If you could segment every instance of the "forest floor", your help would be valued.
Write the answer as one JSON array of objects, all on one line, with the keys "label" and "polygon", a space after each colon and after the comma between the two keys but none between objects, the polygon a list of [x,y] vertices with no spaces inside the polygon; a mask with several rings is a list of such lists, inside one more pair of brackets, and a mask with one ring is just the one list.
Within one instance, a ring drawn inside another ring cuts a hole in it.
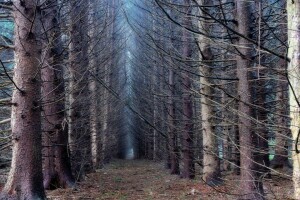
[{"label": "forest floor", "polygon": [[[238,199],[237,192],[238,194],[239,182],[237,176],[226,176],[226,180],[221,186],[211,187],[205,184],[198,175],[195,180],[190,180],[182,179],[175,175],[169,175],[168,170],[164,169],[163,164],[144,160],[114,160],[113,162],[95,173],[87,175],[86,180],[79,183],[76,189],[59,189],[51,191],[47,191],[47,197],[51,200],[85,200],[92,199],[99,200],[103,199],[108,200],[183,200],[187,199],[200,200],[231,200]],[[277,176],[273,176],[272,180],[265,181],[264,184],[268,199],[289,200],[292,193],[292,184],[290,180]]]}]

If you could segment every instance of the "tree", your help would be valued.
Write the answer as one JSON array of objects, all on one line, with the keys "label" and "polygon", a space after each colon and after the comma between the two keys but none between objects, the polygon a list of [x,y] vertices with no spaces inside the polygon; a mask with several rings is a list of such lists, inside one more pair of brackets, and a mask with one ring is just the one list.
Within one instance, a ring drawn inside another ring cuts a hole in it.
[{"label": "tree", "polygon": [[[193,146],[194,142],[193,113],[193,104],[191,91],[192,87],[192,80],[188,71],[183,74],[183,86],[184,90],[183,97],[183,117],[184,123],[182,143],[183,167],[181,176],[184,178],[189,178],[191,179],[195,177],[194,151]],[[182,38],[183,42],[183,59],[188,61],[192,59],[193,52],[191,40],[192,36],[187,30],[183,30],[183,34]],[[190,0],[185,0],[184,3],[186,4],[185,13],[191,15]],[[192,27],[192,19],[189,17],[185,17],[184,21],[186,26]],[[190,65],[187,61],[185,64],[184,62],[184,67],[190,71]]]},{"label": "tree", "polygon": [[13,13],[16,25],[15,30],[15,66],[14,83],[16,88],[13,94],[12,103],[12,121],[11,123],[13,136],[13,155],[11,167],[8,179],[2,192],[1,199],[31,199],[35,200],[40,199],[45,199],[45,196],[43,184],[41,144],[41,109],[40,104],[41,92],[40,94],[41,84],[40,74],[41,66],[41,53],[40,32],[41,28],[40,9],[34,0],[26,0],[22,1],[14,1],[14,9]]},{"label": "tree", "polygon": [[288,52],[288,56],[291,60],[288,66],[288,77],[290,84],[290,88],[289,99],[290,103],[291,131],[292,137],[295,142],[293,146],[292,156],[293,164],[293,175],[294,195],[295,199],[300,199],[300,156],[298,148],[299,148],[299,138],[300,128],[299,130],[300,115],[299,111],[300,105],[299,101],[300,89],[299,81],[300,79],[300,56],[299,58],[300,50],[300,1],[296,0],[287,2],[288,26],[288,41],[289,47]]},{"label": "tree", "polygon": [[[288,82],[286,79],[287,68],[288,62],[284,59],[280,59],[279,63],[276,63],[278,70],[278,76],[277,87],[279,91],[276,94],[277,101],[278,106],[277,113],[278,116],[275,118],[276,122],[274,123],[278,125],[276,129],[275,136],[276,143],[275,150],[275,154],[273,160],[271,161],[271,165],[274,169],[279,168],[287,167],[289,165],[288,156],[288,138],[290,137],[290,133],[287,129],[289,126],[289,121],[288,117],[289,110],[289,106],[287,106],[288,102],[288,92],[289,94],[288,87],[289,87]],[[279,27],[282,33],[280,38],[281,44],[279,52],[284,52],[286,55],[288,49],[286,44],[287,40],[287,18],[285,15],[279,22],[280,26]],[[286,1],[283,1],[282,5],[283,13],[286,8]]]},{"label": "tree", "polygon": [[101,134],[104,134],[99,132],[99,125],[98,116],[99,96],[97,96],[98,89],[98,85],[96,81],[98,64],[97,66],[97,57],[96,53],[98,45],[97,38],[97,32],[95,28],[97,23],[97,17],[95,8],[97,7],[97,0],[89,0],[89,23],[91,26],[89,33],[90,40],[89,45],[89,74],[90,72],[89,88],[91,100],[89,111],[89,118],[90,116],[89,123],[90,128],[91,148],[91,157],[93,170],[100,168],[102,164],[101,157]]},{"label": "tree", "polygon": [[[180,174],[179,161],[179,153],[178,138],[178,134],[176,130],[176,123],[175,121],[176,117],[175,113],[176,109],[175,100],[176,91],[175,82],[175,68],[172,66],[176,64],[175,63],[171,56],[172,55],[172,50],[169,46],[168,49],[167,61],[168,65],[168,109],[167,111],[168,115],[167,119],[168,123],[168,143],[169,155],[169,159],[171,174]],[[171,36],[170,43],[175,46],[177,41],[176,40],[175,30]],[[177,27],[171,24],[170,29],[175,28]],[[173,13],[174,11],[170,10],[169,12]]]},{"label": "tree", "polygon": [[75,178],[80,180],[86,172],[90,170],[92,166],[91,161],[92,161],[90,153],[91,149],[89,125],[89,104],[90,102],[88,98],[89,95],[88,82],[87,83],[89,73],[88,72],[88,33],[85,31],[88,27],[88,3],[86,4],[82,1],[70,1],[70,15],[71,19],[70,30],[69,63],[70,76],[69,85],[70,94],[69,99],[70,105],[69,116],[69,140],[71,156],[71,163]]},{"label": "tree", "polygon": [[175,105],[174,100],[175,92],[174,73],[173,69],[169,69],[168,80],[169,88],[168,107],[168,139],[170,162],[170,166],[171,174],[178,174],[180,173],[179,168],[179,156],[178,141],[177,134],[175,128]]},{"label": "tree", "polygon": [[[210,40],[205,36],[199,35],[199,43],[200,49],[199,56],[202,62],[200,68],[200,72],[204,76],[200,78],[201,98],[201,110],[203,142],[203,178],[206,183],[210,185],[218,184],[221,180],[220,167],[220,161],[218,155],[218,151],[217,137],[213,127],[213,119],[215,116],[214,110],[213,91],[212,80],[210,77],[212,76],[213,54],[211,47]],[[201,12],[202,14],[201,16],[207,19],[199,22],[199,29],[204,32],[210,34],[211,24],[210,26],[209,17],[205,13]],[[212,5],[211,1],[207,0],[202,0],[204,1],[199,1],[199,5],[207,7],[213,6]],[[204,8],[208,13],[208,9]]]},{"label": "tree", "polygon": [[[245,199],[264,199],[262,181],[259,176],[261,175],[258,171],[254,154],[255,154],[253,148],[256,141],[256,136],[252,129],[252,125],[251,116],[253,116],[253,111],[251,105],[251,88],[250,84],[251,76],[249,72],[253,64],[251,60],[252,51],[250,42],[244,38],[240,37],[239,40],[239,49],[240,55],[237,56],[237,78],[239,79],[238,84],[239,106],[238,110],[239,112],[239,136],[241,167],[241,180],[243,180],[241,183],[241,193]],[[249,38],[251,35],[250,25],[251,15],[253,7],[252,3],[247,1],[241,1],[237,0],[236,3],[238,26],[238,32],[243,35]]]},{"label": "tree", "polygon": [[65,100],[65,87],[63,73],[63,58],[61,37],[59,23],[59,17],[58,4],[57,0],[46,0],[43,5],[43,12],[42,19],[44,27],[43,48],[43,66],[41,74],[42,78],[42,88],[43,110],[42,114],[43,118],[42,122],[44,153],[43,169],[44,177],[44,186],[47,190],[52,187],[73,187],[75,183],[71,170],[70,162],[68,152],[68,127],[66,123]]}]

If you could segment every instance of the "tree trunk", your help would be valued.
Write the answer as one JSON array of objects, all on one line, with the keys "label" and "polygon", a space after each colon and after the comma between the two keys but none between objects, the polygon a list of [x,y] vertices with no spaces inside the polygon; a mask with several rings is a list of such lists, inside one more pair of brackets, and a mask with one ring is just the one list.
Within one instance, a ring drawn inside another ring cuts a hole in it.
[{"label": "tree trunk", "polygon": [[15,29],[15,67],[14,82],[18,88],[14,91],[12,99],[13,104],[11,121],[13,145],[13,154],[10,172],[6,183],[1,195],[1,199],[30,199],[35,200],[42,199],[46,199],[43,184],[42,161],[41,131],[40,92],[41,86],[40,73],[41,45],[38,36],[41,30],[40,17],[40,13],[35,0],[25,0],[23,1],[14,1],[14,10],[13,12],[16,26]]},{"label": "tree trunk", "polygon": [[157,150],[158,137],[158,133],[156,128],[158,127],[158,105],[157,90],[159,83],[157,75],[158,75],[157,63],[155,62],[154,61],[154,66],[152,76],[152,86],[153,104],[153,125],[156,127],[152,129],[153,133],[153,154],[152,160],[157,160],[158,148]]},{"label": "tree trunk", "polygon": [[174,73],[172,69],[170,69],[169,72],[169,90],[168,115],[168,142],[170,154],[170,166],[171,174],[180,174],[179,165],[179,153],[177,137],[174,120],[175,118],[175,110],[174,99],[175,92],[174,77]]},{"label": "tree trunk", "polygon": [[[183,76],[183,86],[184,90],[183,97],[183,114],[184,126],[182,142],[183,165],[182,170],[181,177],[191,179],[195,177],[195,168],[194,161],[193,142],[194,139],[193,134],[193,106],[191,90],[192,88],[192,82],[188,71]],[[192,50],[191,46],[192,44],[191,40],[192,36],[188,32],[187,30],[183,30],[183,35],[182,40],[184,41],[183,48],[183,59],[192,59]],[[189,17],[185,17],[184,21],[188,27],[192,26],[191,20]],[[191,8],[186,7],[185,11],[187,14],[191,14]],[[190,0],[185,0],[185,5],[187,6],[191,4]],[[191,68],[188,63],[184,63],[185,65],[184,67],[188,69]]]},{"label": "tree trunk", "polygon": [[42,88],[43,110],[42,114],[43,116],[42,127],[44,134],[43,136],[44,152],[43,172],[44,176],[44,186],[46,189],[62,187],[62,188],[73,187],[75,183],[71,171],[70,162],[68,154],[67,127],[64,121],[65,120],[64,91],[65,84],[64,83],[62,63],[63,59],[61,55],[62,49],[61,47],[60,32],[58,24],[58,9],[57,0],[49,0],[44,3],[45,6],[42,18],[46,32],[43,39],[44,43],[43,45],[44,63],[41,74],[42,74]]},{"label": "tree trunk", "polygon": [[70,1],[70,15],[71,19],[70,30],[70,45],[69,49],[70,77],[70,105],[69,140],[70,145],[72,169],[77,180],[80,180],[86,172],[90,171],[92,167],[91,158],[91,154],[89,124],[89,105],[88,107],[89,99],[88,100],[89,92],[87,79],[89,79],[88,66],[88,41],[86,29],[88,26],[88,3],[84,3],[84,1]]},{"label": "tree trunk", "polygon": [[[242,55],[237,56],[237,78],[239,79],[238,86],[238,94],[240,99],[239,104],[239,121],[240,145],[241,167],[241,192],[242,196],[241,199],[252,199],[259,200],[264,199],[263,187],[262,182],[259,178],[259,174],[256,168],[257,167],[255,157],[254,146],[255,138],[254,140],[255,135],[252,131],[252,123],[250,117],[253,116],[253,111],[250,106],[251,102],[251,87],[249,82],[250,76],[249,70],[253,64],[251,61],[251,52],[252,54],[251,45],[248,41],[243,38],[239,38],[239,50]],[[251,32],[250,29],[250,25],[251,15],[253,7],[252,2],[242,1],[237,0],[236,2],[238,25],[238,32],[247,37],[250,37]]]},{"label": "tree trunk", "polygon": [[[103,115],[102,138],[101,136],[102,142],[102,147],[104,163],[109,163],[112,157],[111,154],[111,147],[113,142],[111,138],[113,132],[113,128],[112,124],[114,115],[115,115],[113,107],[114,101],[114,97],[108,92],[105,87],[104,96],[104,106],[103,111],[104,109]],[[108,30],[109,46],[110,54],[108,63],[105,67],[105,82],[109,88],[113,89],[113,85],[115,73],[114,69],[116,64],[115,59],[115,55],[116,50],[114,46],[116,39],[116,32],[117,28],[116,19],[117,18],[116,9],[117,9],[116,0],[111,0],[108,4],[109,11],[106,13],[110,16],[107,17],[112,20],[110,25],[111,27],[109,31]]]},{"label": "tree trunk", "polygon": [[[97,101],[97,84],[93,77],[91,76],[89,83],[89,87],[91,98],[90,109],[90,113],[89,117],[90,117],[89,121],[90,125],[91,148],[92,164],[93,170],[95,170],[101,167],[101,163],[100,156],[101,152],[100,151],[101,146],[100,141],[100,135],[98,131],[98,118],[97,120],[98,115],[97,108],[98,110]],[[90,62],[90,67],[95,68],[93,62]],[[91,74],[92,72],[95,76],[96,75],[95,70],[93,68]]]},{"label": "tree trunk", "polygon": [[[276,120],[275,124],[279,126],[275,129],[275,141],[276,139],[275,154],[273,159],[271,162],[271,166],[273,169],[280,168],[289,167],[288,152],[288,138],[292,136],[290,136],[290,131],[286,129],[289,125],[289,120],[287,116],[289,115],[288,96],[288,90],[289,86],[286,79],[287,67],[288,63],[285,59],[280,59],[277,67],[278,73],[277,83],[277,87],[279,91],[276,94],[276,98],[277,108],[276,110],[278,115],[275,120]],[[280,29],[283,33],[287,33],[287,17],[282,17],[279,23],[281,23]],[[281,34],[280,40],[286,44],[287,42],[287,34]],[[287,47],[283,45],[279,51],[280,52],[287,53]],[[282,8],[285,9],[287,4],[285,2]]]},{"label": "tree trunk", "polygon": [[[201,88],[200,93],[202,94],[201,99],[201,115],[202,121],[203,143],[203,178],[206,183],[210,185],[218,184],[221,182],[220,165],[220,160],[218,156],[218,147],[216,134],[213,127],[213,119],[215,115],[213,108],[213,102],[212,98],[213,94],[212,81],[209,77],[212,75],[211,64],[213,60],[213,53],[211,49],[210,41],[205,37],[200,36],[199,41],[201,50],[200,54],[203,64],[200,69],[202,76],[200,80]],[[210,28],[209,22],[204,21],[199,23],[200,29],[201,30],[209,32]],[[211,1],[207,0],[201,0],[200,5],[207,6],[212,6]],[[203,17],[207,17],[205,13]]]},{"label": "tree trunk", "polygon": [[[289,121],[286,116],[288,115],[288,109],[289,109],[287,105],[288,103],[288,84],[284,81],[280,81],[285,79],[281,76],[279,76],[278,80],[278,86],[277,86],[279,90],[276,94],[276,100],[278,105],[277,112],[278,116],[276,116],[276,123],[274,124],[278,125],[278,126],[275,131],[275,141],[276,139],[275,148],[275,152],[273,160],[271,162],[271,167],[274,169],[289,167],[288,152],[288,139],[290,136],[290,131],[285,128],[289,126]],[[285,74],[286,72],[286,64],[282,63],[286,63],[286,61],[282,60],[283,61],[280,61],[281,66],[283,69]]]},{"label": "tree trunk", "polygon": [[[268,134],[268,129],[266,124],[268,120],[267,116],[268,116],[270,104],[269,106],[267,98],[268,91],[267,86],[268,70],[263,66],[261,66],[261,63],[265,62],[265,58],[261,56],[262,53],[259,46],[258,51],[256,52],[258,61],[254,66],[255,70],[252,71],[252,75],[253,81],[251,81],[252,85],[252,91],[254,91],[251,96],[252,98],[252,104],[257,105],[254,109],[255,118],[259,121],[253,127],[253,143],[256,150],[254,154],[255,156],[257,175],[261,182],[263,178],[268,174],[270,177],[269,168],[270,164],[269,157]],[[262,4],[261,0],[255,0],[255,10],[257,10],[254,15],[258,24],[256,25],[258,28],[258,35],[256,36],[259,44],[263,42],[261,38],[261,23],[263,16],[263,11]]]},{"label": "tree trunk", "polygon": [[99,116],[98,107],[99,98],[98,91],[98,86],[96,81],[97,73],[99,67],[97,61],[97,50],[98,50],[97,46],[99,45],[97,41],[97,29],[94,27],[97,27],[97,17],[95,8],[98,6],[97,1],[93,0],[89,0],[89,18],[90,22],[89,25],[91,26],[88,34],[90,38],[89,49],[89,79],[90,102],[89,109],[89,120],[91,144],[91,152],[92,166],[93,170],[100,169],[102,164],[101,157],[101,135],[99,129],[99,123],[98,114]]},{"label": "tree trunk", "polygon": [[289,99],[290,103],[291,131],[292,137],[295,142],[293,146],[292,156],[293,164],[293,174],[294,196],[295,199],[300,199],[300,160],[299,147],[300,119],[299,106],[300,86],[299,82],[300,78],[300,56],[299,58],[300,52],[300,0],[296,0],[294,1],[287,1],[288,26],[288,44],[290,44],[288,54],[288,56],[291,60],[288,66],[288,72],[290,84]]}]

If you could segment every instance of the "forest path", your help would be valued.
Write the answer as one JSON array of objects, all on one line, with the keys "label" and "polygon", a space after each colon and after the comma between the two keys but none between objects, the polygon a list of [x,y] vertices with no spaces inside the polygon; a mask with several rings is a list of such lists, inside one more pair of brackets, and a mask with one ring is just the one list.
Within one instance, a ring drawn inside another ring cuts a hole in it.
[{"label": "forest path", "polygon": [[[78,190],[70,190],[59,189],[47,192],[47,197],[52,200],[75,199],[80,200],[96,199],[115,200],[173,200],[190,199],[197,200],[202,199],[212,200],[233,199],[232,196],[218,193],[212,188],[200,182],[202,180],[188,180],[179,178],[177,175],[169,175],[168,170],[164,169],[163,164],[144,160],[114,160],[114,161],[97,172],[87,175],[86,180],[78,184]],[[224,186],[216,189],[224,190]]]},{"label": "forest path", "polygon": [[[93,199],[98,200],[235,200],[240,196],[228,194],[237,194],[239,191],[239,176],[233,175],[222,176],[225,180],[224,184],[213,188],[207,185],[202,181],[199,173],[196,174],[196,180],[181,179],[178,175],[170,175],[168,170],[164,168],[164,164],[146,160],[114,160],[102,169],[92,174],[88,174],[85,180],[79,183],[76,190],[68,189],[59,189],[51,191],[47,191],[47,197],[51,200],[89,200]],[[268,200],[288,200],[292,193],[292,182],[287,179],[281,178],[277,176],[273,176],[272,180],[264,180],[264,187]],[[201,169],[196,169],[197,173]]]}]

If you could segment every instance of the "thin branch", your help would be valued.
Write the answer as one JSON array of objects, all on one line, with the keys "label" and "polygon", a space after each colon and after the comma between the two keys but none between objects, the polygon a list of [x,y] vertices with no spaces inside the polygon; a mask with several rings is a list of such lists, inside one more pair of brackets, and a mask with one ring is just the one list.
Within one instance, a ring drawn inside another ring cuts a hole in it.
[{"label": "thin branch", "polygon": [[25,94],[25,91],[24,91],[18,87],[11,77],[9,75],[1,59],[0,58],[0,62],[2,66],[2,68],[3,68],[6,75],[14,85],[18,91],[19,90],[21,93],[21,94]]}]

